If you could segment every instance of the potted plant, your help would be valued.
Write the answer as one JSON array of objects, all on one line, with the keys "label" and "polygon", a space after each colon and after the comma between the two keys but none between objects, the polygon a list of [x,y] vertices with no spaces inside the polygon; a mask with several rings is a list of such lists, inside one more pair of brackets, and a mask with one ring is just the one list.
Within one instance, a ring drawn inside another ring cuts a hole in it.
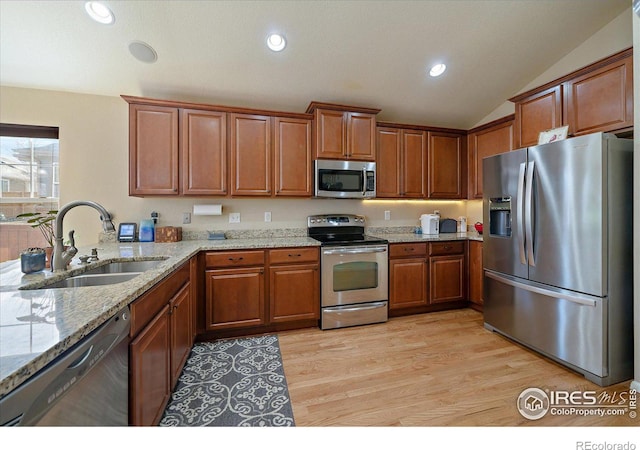
[{"label": "potted plant", "polygon": [[47,256],[46,267],[50,267],[51,256],[52,254],[55,236],[54,224],[56,216],[58,212],[57,210],[51,210],[45,213],[37,212],[24,213],[16,216],[18,218],[28,218],[27,223],[33,228],[38,228],[47,242],[48,246],[45,250]]}]

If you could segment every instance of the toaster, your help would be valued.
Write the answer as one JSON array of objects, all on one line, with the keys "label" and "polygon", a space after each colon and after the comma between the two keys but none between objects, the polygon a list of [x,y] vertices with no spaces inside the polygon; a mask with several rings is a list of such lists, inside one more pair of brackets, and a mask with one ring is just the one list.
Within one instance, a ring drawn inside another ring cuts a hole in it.
[{"label": "toaster", "polygon": [[453,219],[448,218],[446,219],[442,219],[439,224],[441,233],[456,233],[457,231],[457,221]]},{"label": "toaster", "polygon": [[435,214],[424,214],[420,216],[422,231],[423,234],[439,234],[440,215]]}]

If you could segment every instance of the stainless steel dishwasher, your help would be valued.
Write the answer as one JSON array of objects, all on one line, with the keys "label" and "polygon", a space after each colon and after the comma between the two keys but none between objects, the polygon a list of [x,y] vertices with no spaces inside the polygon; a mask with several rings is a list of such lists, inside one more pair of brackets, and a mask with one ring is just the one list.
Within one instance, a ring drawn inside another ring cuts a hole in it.
[{"label": "stainless steel dishwasher", "polygon": [[130,323],[129,307],[126,307],[74,346],[65,352],[11,393],[0,399],[0,424],[8,426],[20,425],[69,426],[128,426],[128,351]]}]

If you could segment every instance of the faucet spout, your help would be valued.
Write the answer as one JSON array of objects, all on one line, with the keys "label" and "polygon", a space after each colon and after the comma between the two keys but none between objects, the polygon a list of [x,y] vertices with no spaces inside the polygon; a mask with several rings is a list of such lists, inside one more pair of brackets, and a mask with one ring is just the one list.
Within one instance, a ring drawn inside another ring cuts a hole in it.
[{"label": "faucet spout", "polygon": [[[59,211],[55,220],[55,239],[53,252],[52,271],[61,271],[66,270],[67,266],[77,251],[73,242],[72,247],[75,251],[65,252],[63,242],[64,231],[63,230],[63,221],[64,217],[68,211],[78,206],[89,206],[97,210],[100,214],[104,232],[111,232],[115,231],[111,216],[102,205],[91,201],[74,201],[63,206]],[[73,240],[73,232],[71,232],[69,238]]]}]

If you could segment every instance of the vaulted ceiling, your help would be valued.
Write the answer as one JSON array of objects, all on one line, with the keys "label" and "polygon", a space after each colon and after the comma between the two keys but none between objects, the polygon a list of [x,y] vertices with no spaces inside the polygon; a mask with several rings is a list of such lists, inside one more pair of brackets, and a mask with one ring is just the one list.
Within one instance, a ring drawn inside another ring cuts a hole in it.
[{"label": "vaulted ceiling", "polygon": [[[105,1],[116,17],[113,25],[99,25],[86,15],[83,1],[1,1],[0,6],[0,84],[4,85],[116,96],[122,94],[299,112],[303,112],[311,100],[381,108],[380,120],[468,129],[629,7],[629,0],[394,1],[131,1]],[[138,61],[127,50],[131,41],[142,41],[152,46],[158,54],[157,62],[151,64]],[[274,30],[285,34],[288,46],[278,54],[265,47],[266,35]],[[428,68],[438,61],[449,67],[441,78],[428,77]]]}]

